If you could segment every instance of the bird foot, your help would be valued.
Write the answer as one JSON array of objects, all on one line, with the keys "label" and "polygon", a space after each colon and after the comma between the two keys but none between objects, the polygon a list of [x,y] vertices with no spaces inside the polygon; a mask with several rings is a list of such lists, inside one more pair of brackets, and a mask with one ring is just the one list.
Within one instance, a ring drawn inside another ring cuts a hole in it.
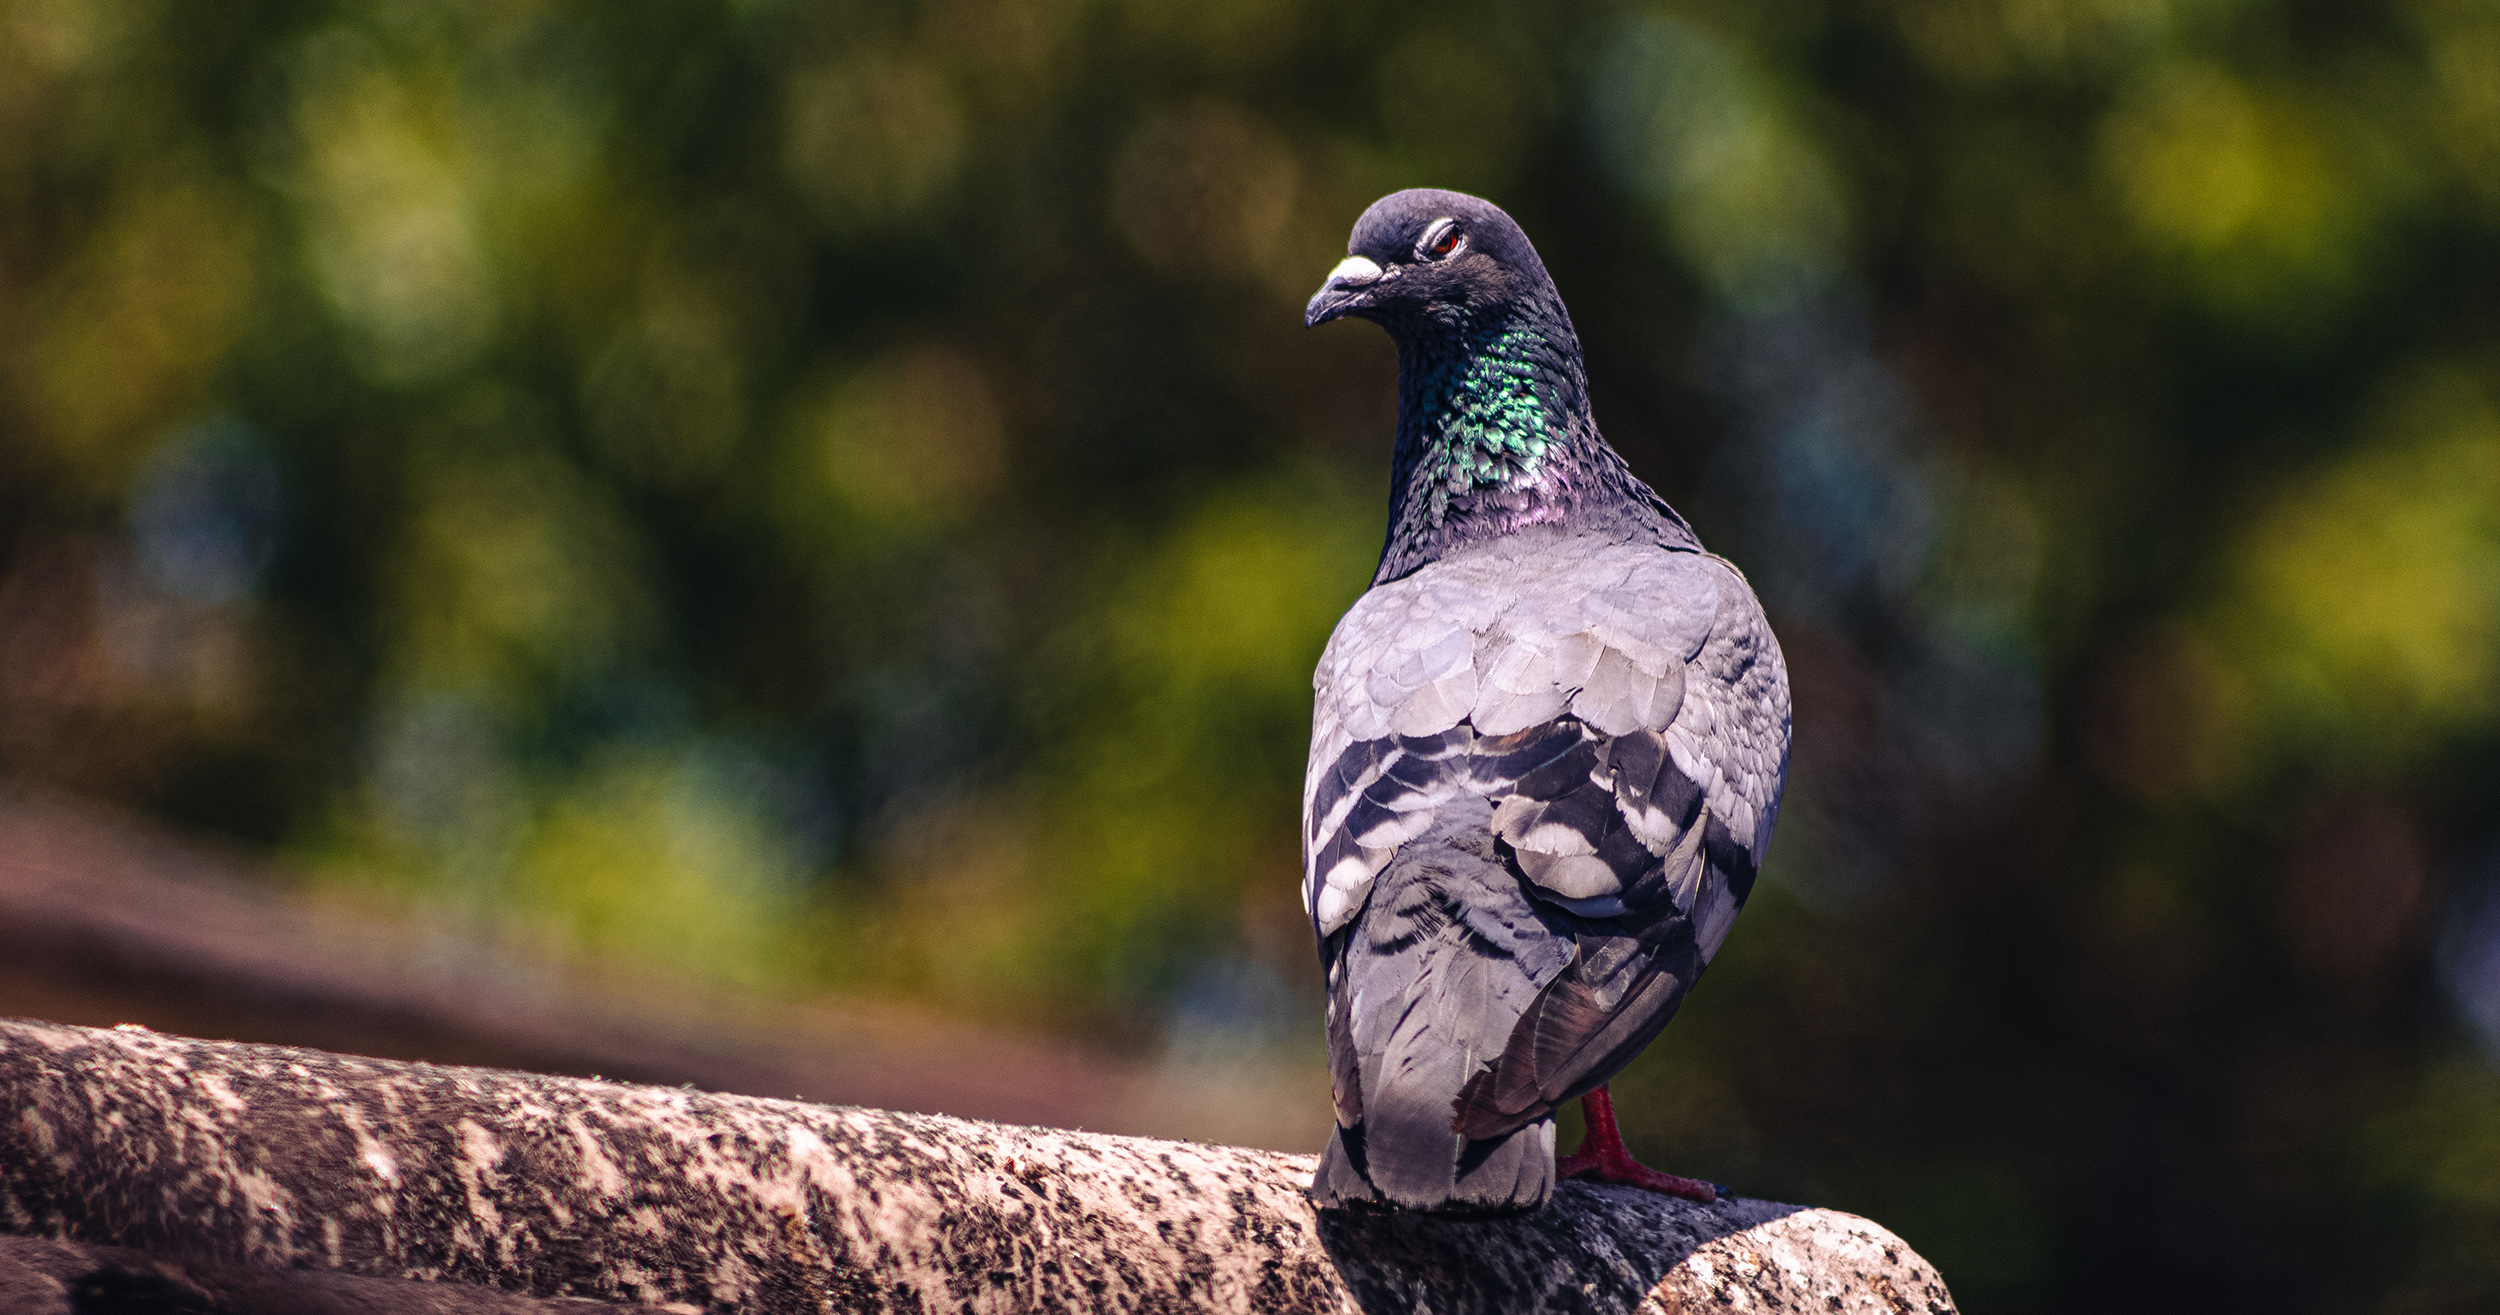
[{"label": "bird foot", "polygon": [[1557,1177],[1630,1186],[1708,1204],[1715,1203],[1719,1194],[1713,1184],[1664,1173],[1639,1164],[1628,1151],[1621,1136],[1607,1087],[1601,1086],[1585,1095],[1582,1107],[1587,1118],[1587,1132],[1578,1151],[1557,1159]]},{"label": "bird foot", "polygon": [[1557,1173],[1562,1178],[1630,1186],[1694,1201],[1703,1204],[1713,1204],[1719,1195],[1712,1183],[1672,1175],[1641,1165],[1626,1153],[1609,1156],[1592,1153],[1575,1153],[1558,1158]]}]

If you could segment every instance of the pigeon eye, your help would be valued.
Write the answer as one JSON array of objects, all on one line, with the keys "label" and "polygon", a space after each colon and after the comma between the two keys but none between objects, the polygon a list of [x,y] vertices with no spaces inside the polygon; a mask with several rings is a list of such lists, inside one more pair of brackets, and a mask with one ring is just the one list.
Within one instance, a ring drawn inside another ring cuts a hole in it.
[{"label": "pigeon eye", "polygon": [[1418,258],[1430,260],[1443,260],[1454,254],[1463,245],[1463,234],[1458,224],[1452,219],[1444,218],[1437,221],[1427,229],[1417,244]]}]

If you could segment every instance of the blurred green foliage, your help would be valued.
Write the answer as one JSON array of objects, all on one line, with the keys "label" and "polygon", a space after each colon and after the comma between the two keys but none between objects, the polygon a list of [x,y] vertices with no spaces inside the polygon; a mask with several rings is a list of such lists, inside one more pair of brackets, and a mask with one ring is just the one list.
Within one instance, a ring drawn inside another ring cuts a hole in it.
[{"label": "blurred green foliage", "polygon": [[269,848],[327,884],[472,916],[515,936],[793,991],[892,993],[1138,1047],[1224,1032],[1316,1050],[1313,966],[1293,884],[1310,662],[1368,573],[1382,527],[1393,358],[1368,328],[1304,334],[1296,313],[1368,200],[1405,184],[1468,188],[1505,203],[1538,241],[1581,323],[1605,429],[1764,593],[1797,677],[1797,765],[1769,877],[1711,981],[1619,1089],[1638,1147],[1684,1171],[1872,1213],[1931,1254],[1974,1309],[2478,1310],[2500,1302],[2500,49],[2490,0],[1946,0],[1342,8],[1295,1],[899,4],[0,1],[0,757],[11,774],[117,798]]}]

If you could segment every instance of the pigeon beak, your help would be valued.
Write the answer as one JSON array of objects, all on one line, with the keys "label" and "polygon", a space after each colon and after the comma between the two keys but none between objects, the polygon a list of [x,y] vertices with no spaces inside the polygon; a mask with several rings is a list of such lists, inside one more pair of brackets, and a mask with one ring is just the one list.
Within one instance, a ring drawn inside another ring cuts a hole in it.
[{"label": "pigeon beak", "polygon": [[1384,275],[1382,267],[1370,259],[1360,256],[1349,256],[1332,270],[1321,288],[1309,302],[1306,311],[1306,327],[1315,327],[1371,305],[1370,294]]}]

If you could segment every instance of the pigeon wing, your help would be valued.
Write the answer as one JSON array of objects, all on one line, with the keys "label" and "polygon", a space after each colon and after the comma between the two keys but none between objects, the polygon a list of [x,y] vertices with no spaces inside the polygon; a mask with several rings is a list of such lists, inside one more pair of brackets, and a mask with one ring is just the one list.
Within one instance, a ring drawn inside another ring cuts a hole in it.
[{"label": "pigeon wing", "polygon": [[[1587,739],[1551,764],[1512,778],[1506,763],[1487,774],[1511,783],[1494,816],[1521,872],[1571,915],[1563,921],[1579,950],[1519,1017],[1503,1050],[1469,1081],[1456,1106],[1458,1131],[1486,1138],[1524,1126],[1610,1079],[1663,1027],[1717,950],[1752,887],[1778,806],[1788,751],[1789,705],[1782,659],[1756,603],[1732,569],[1713,563],[1724,575],[1703,641],[1680,665],[1681,691],[1665,718],[1641,716],[1607,734],[1596,721],[1620,707],[1656,709],[1639,687],[1593,706],[1580,727]],[[1505,827],[1505,813],[1533,821]]]},{"label": "pigeon wing", "polygon": [[1305,907],[1322,937],[1346,924],[1360,907],[1374,878],[1401,846],[1431,828],[1434,812],[1464,786],[1466,776],[1449,764],[1450,755],[1473,736],[1463,725],[1478,696],[1475,638],[1498,613],[1497,594],[1473,586],[1487,583],[1482,572],[1429,572],[1368,591],[1342,618],[1315,672],[1313,735],[1304,799]]}]

